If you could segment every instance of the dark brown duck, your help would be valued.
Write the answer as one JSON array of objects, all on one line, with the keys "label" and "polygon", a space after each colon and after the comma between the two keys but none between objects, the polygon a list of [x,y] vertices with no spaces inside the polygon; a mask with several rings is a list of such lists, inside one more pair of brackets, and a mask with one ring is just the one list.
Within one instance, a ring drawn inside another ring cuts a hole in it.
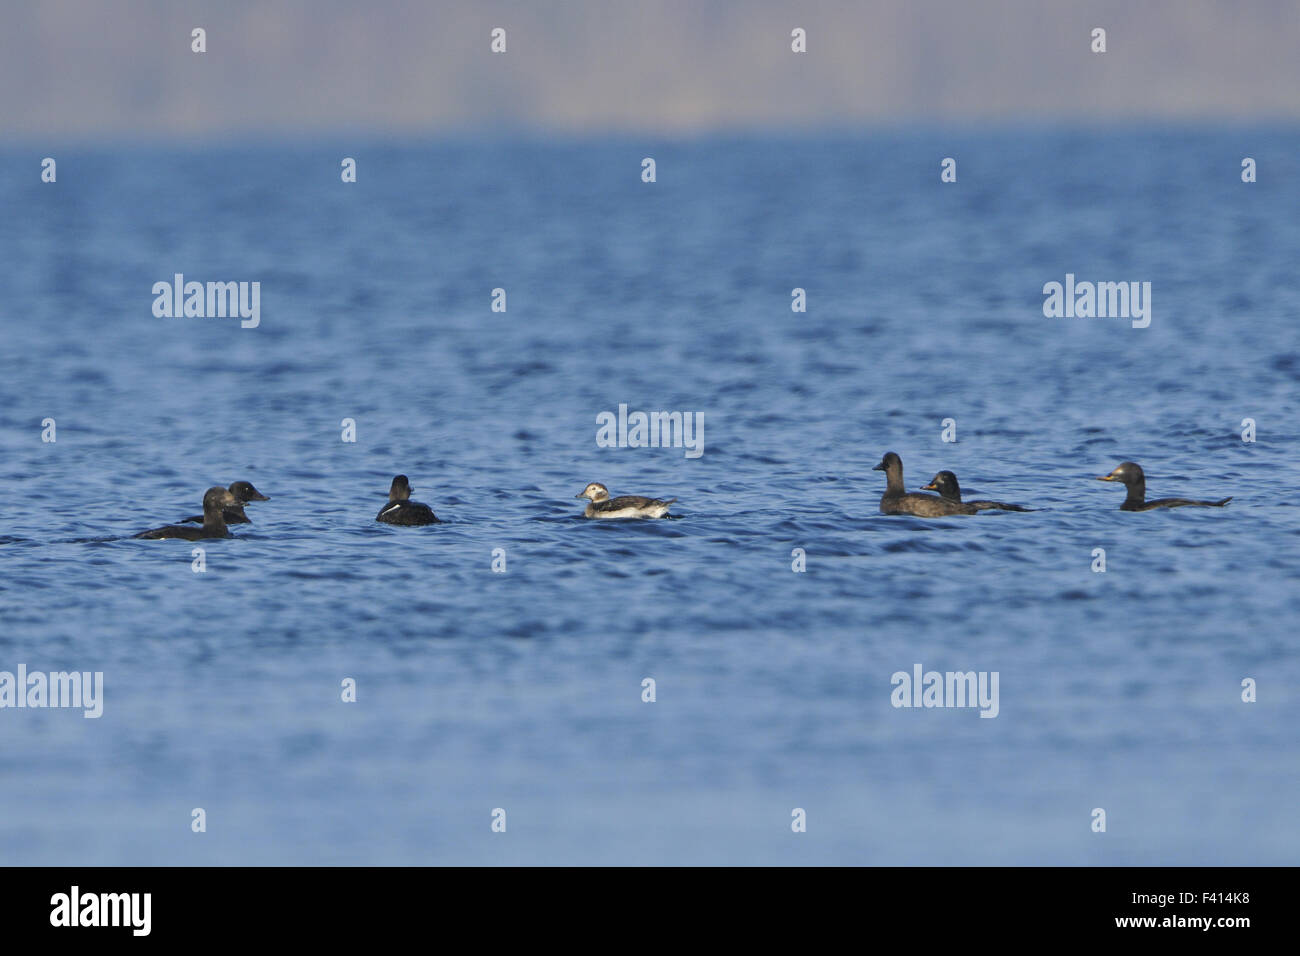
[{"label": "dark brown duck", "polygon": [[1145,477],[1142,468],[1134,462],[1123,462],[1107,476],[1101,476],[1096,480],[1121,482],[1126,486],[1127,494],[1119,509],[1127,511],[1141,511],[1188,506],[1222,507],[1232,500],[1231,496],[1217,501],[1196,500],[1181,498],[1167,498],[1150,501],[1145,501]]},{"label": "dark brown duck", "polygon": [[405,475],[396,475],[390,485],[389,500],[376,516],[376,521],[390,524],[408,526],[422,526],[441,522],[428,505],[409,499],[413,490]]},{"label": "dark brown duck", "polygon": [[[936,474],[929,485],[923,486],[923,490],[933,490],[938,492],[943,498],[958,502],[963,501],[959,484],[953,472],[945,470]],[[1000,510],[1022,512],[1034,511],[1019,505],[987,500],[974,500],[966,503],[973,507],[978,511],[987,510]]]},{"label": "dark brown duck", "polygon": [[903,514],[927,517],[933,517],[960,514],[975,514],[977,509],[960,501],[955,501],[935,495],[906,492],[903,480],[903,470],[901,458],[893,452],[887,452],[874,470],[886,471],[887,488],[880,502],[880,511],[885,514]]},{"label": "dark brown duck", "polygon": [[190,540],[228,537],[229,533],[223,515],[223,510],[238,502],[228,489],[216,485],[206,491],[203,500],[203,520],[201,526],[196,527],[188,524],[166,526],[143,532],[134,537],[142,539],[163,539],[176,538]]},{"label": "dark brown duck", "polygon": [[[243,505],[250,501],[264,501],[270,499],[261,493],[248,481],[237,481],[228,486],[229,491],[235,499],[236,503],[223,509],[223,518],[226,524],[251,523],[250,519],[246,516]],[[191,516],[181,520],[186,523],[203,523],[203,516]]]}]

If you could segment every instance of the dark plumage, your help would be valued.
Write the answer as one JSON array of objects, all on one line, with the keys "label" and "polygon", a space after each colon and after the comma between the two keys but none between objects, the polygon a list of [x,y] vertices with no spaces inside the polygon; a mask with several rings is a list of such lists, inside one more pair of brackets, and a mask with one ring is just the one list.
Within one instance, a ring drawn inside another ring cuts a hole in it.
[{"label": "dark plumage", "polygon": [[[936,474],[929,485],[923,486],[923,490],[933,490],[938,492],[943,498],[959,502],[963,501],[959,484],[953,472],[945,470]],[[985,510],[999,510],[1023,512],[1035,511],[1018,505],[986,500],[974,500],[966,503],[978,511]]]},{"label": "dark plumage", "polygon": [[377,521],[394,525],[417,526],[441,523],[429,506],[422,503],[409,500],[412,489],[406,475],[397,475],[392,481],[389,494],[389,501],[376,516]]},{"label": "dark plumage", "polygon": [[[250,482],[240,480],[230,484],[228,489],[235,500],[234,504],[223,509],[223,518],[226,524],[251,523],[244,510],[243,504],[250,501],[264,501],[270,498],[260,493]],[[203,516],[191,516],[181,520],[188,523],[203,523]]]},{"label": "dark plumage", "polygon": [[[251,519],[247,517],[242,504],[236,503],[223,509],[223,519],[226,524],[230,524],[251,523]],[[204,519],[202,515],[190,516],[181,520],[185,523],[202,523]]]},{"label": "dark plumage", "polygon": [[234,497],[228,489],[217,486],[208,489],[203,498],[203,518],[201,526],[197,527],[189,525],[171,525],[142,532],[134,537],[143,539],[160,539],[177,538],[191,540],[228,537],[229,533],[224,520],[223,510],[236,503]]},{"label": "dark plumage", "polygon": [[903,470],[901,458],[893,452],[887,452],[874,470],[886,471],[887,488],[880,502],[880,511],[885,514],[905,514],[926,517],[931,517],[961,514],[975,514],[977,509],[970,505],[934,495],[906,492],[903,481]]},{"label": "dark plumage", "polygon": [[1101,476],[1097,480],[1122,482],[1126,487],[1127,495],[1119,509],[1127,511],[1141,511],[1188,506],[1222,507],[1232,500],[1231,496],[1217,501],[1194,500],[1181,498],[1167,498],[1150,501],[1145,501],[1145,477],[1142,468],[1134,462],[1123,462],[1107,476]]}]

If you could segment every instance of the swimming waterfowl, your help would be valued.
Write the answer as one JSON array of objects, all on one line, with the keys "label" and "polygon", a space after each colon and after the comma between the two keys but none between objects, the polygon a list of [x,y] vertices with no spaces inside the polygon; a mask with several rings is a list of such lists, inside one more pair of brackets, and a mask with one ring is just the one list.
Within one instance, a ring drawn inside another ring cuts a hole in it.
[{"label": "swimming waterfowl", "polygon": [[237,504],[236,500],[229,490],[216,485],[205,492],[203,500],[203,522],[198,528],[190,525],[171,525],[143,532],[134,537],[143,539],[160,539],[177,538],[190,540],[229,537],[223,513],[224,509]]},{"label": "swimming waterfowl", "polygon": [[388,503],[381,509],[376,518],[377,521],[396,525],[417,526],[441,523],[429,506],[419,502],[409,500],[412,489],[406,475],[396,475],[391,483]]},{"label": "swimming waterfowl", "polygon": [[581,499],[590,499],[583,514],[587,518],[614,519],[631,518],[658,518],[666,516],[670,506],[677,498],[664,500],[638,496],[622,496],[615,498],[610,498],[608,490],[603,484],[593,482],[588,484],[584,490],[574,497]]},{"label": "swimming waterfowl", "polygon": [[1150,501],[1145,501],[1145,478],[1143,470],[1138,464],[1126,461],[1122,463],[1106,476],[1100,476],[1096,480],[1109,481],[1118,481],[1126,485],[1127,495],[1119,510],[1132,511],[1141,511],[1188,506],[1222,507],[1232,500],[1231,496],[1217,501],[1208,501],[1179,498],[1167,498]]},{"label": "swimming waterfowl", "polygon": [[975,514],[977,510],[971,505],[935,495],[916,493],[906,493],[903,481],[903,469],[901,458],[893,452],[887,452],[880,463],[871,470],[886,471],[887,488],[880,502],[880,511],[885,514],[906,514],[925,517],[931,517],[961,514]]},{"label": "swimming waterfowl", "polygon": [[[235,499],[235,504],[223,509],[223,519],[227,524],[244,523],[252,523],[244,511],[243,505],[250,501],[264,501],[270,499],[261,493],[249,482],[245,481],[236,481],[227,487]],[[203,516],[191,516],[181,520],[188,523],[203,523]]]},{"label": "swimming waterfowl", "polygon": [[[922,486],[923,490],[933,490],[938,492],[943,498],[958,502],[963,501],[957,478],[953,472],[945,470],[937,473],[928,485]],[[1023,512],[1035,511],[1018,505],[986,500],[974,500],[966,503],[978,510],[999,510]]]}]

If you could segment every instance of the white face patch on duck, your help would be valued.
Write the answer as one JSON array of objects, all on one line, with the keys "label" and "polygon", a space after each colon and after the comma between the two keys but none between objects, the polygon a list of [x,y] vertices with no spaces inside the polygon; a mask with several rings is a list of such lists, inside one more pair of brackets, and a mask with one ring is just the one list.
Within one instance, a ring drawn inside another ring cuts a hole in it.
[{"label": "white face patch on duck", "polygon": [[606,487],[599,483],[588,483],[588,485],[578,497],[590,499],[594,502],[609,498],[609,493]]}]

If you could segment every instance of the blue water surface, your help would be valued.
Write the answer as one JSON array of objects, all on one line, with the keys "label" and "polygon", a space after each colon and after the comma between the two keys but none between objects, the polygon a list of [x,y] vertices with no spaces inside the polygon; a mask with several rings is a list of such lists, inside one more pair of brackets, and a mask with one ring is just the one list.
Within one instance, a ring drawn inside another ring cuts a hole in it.
[{"label": "blue water surface", "polygon": [[[1300,502],[1300,130],[1140,127],[655,140],[375,142],[346,139],[195,147],[10,145],[0,159],[0,669],[103,671],[104,716],[59,709],[0,709],[0,861],[17,864],[1296,864],[1299,854]],[[888,449],[902,455],[909,489],[950,468],[968,492],[1041,509],[930,521],[877,513],[884,477],[871,469]],[[248,478],[268,495],[230,539],[204,542],[206,572],[194,573],[191,543],[132,540],[131,534],[196,512],[205,487]],[[891,707],[891,674],[923,668],[1000,673],[1000,713]],[[1042,286],[1070,273],[1082,280],[1152,282],[1152,320],[1044,318]],[[261,320],[154,317],[152,285],[186,279],[261,282]],[[619,408],[702,413],[704,449],[597,447],[596,416]],[[674,521],[587,523],[574,496],[590,480],[620,492],[677,498]],[[1128,458],[1146,467],[1150,496],[1234,497],[1228,508],[1121,513],[1122,488],[1092,480]],[[445,523],[396,529],[373,521],[398,471]],[[57,158],[57,183],[40,183],[39,161]],[[940,183],[941,158],[957,159],[958,182]],[[357,159],[358,182],[340,182],[341,158]],[[1258,161],[1259,182],[1240,181],[1242,157]],[[807,313],[791,311],[792,289],[806,289]],[[641,182],[645,156],[656,159],[657,183]],[[207,832],[191,832],[192,809],[206,810]]]}]

